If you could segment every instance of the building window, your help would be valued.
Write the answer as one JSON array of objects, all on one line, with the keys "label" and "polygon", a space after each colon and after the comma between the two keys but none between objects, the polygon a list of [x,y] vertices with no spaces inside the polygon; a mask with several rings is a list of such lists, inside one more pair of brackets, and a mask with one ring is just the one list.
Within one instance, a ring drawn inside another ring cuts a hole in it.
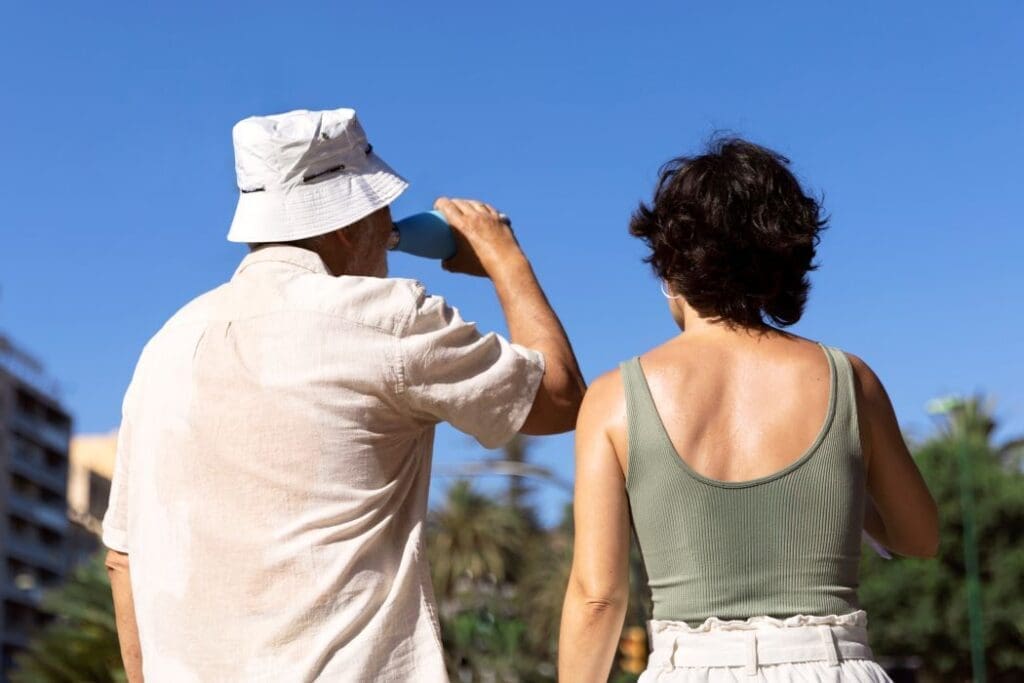
[{"label": "building window", "polygon": [[60,583],[61,579],[60,575],[47,569],[41,568],[37,571],[40,584],[43,589],[50,589],[55,587]]},{"label": "building window", "polygon": [[12,435],[12,452],[16,460],[27,463],[33,464],[37,462],[37,450],[35,446],[29,442],[15,435]]},{"label": "building window", "polygon": [[25,539],[31,537],[33,528],[31,524],[17,515],[9,515],[9,527],[13,536],[21,539]]},{"label": "building window", "polygon": [[89,472],[89,513],[94,519],[101,520],[105,513],[107,508],[111,490],[111,481],[93,472]]},{"label": "building window", "polygon": [[62,469],[64,462],[64,458],[58,453],[51,450],[46,450],[45,461],[46,467],[52,470],[59,471]]},{"label": "building window", "polygon": [[37,487],[29,480],[17,474],[11,474],[11,486],[14,492],[27,498],[34,498],[37,490]]},{"label": "building window", "polygon": [[47,528],[40,527],[40,542],[49,548],[52,548],[60,545],[61,539],[60,535]]},{"label": "building window", "polygon": [[19,388],[16,393],[16,404],[19,411],[27,415],[31,415],[35,414],[39,405],[27,392]]},{"label": "building window", "polygon": [[40,499],[44,504],[53,506],[57,505],[64,506],[66,502],[65,497],[49,490],[40,490]]},{"label": "building window", "polygon": [[34,614],[35,610],[8,600],[4,604],[4,619],[5,627],[9,629],[19,630],[32,628],[35,624]]}]

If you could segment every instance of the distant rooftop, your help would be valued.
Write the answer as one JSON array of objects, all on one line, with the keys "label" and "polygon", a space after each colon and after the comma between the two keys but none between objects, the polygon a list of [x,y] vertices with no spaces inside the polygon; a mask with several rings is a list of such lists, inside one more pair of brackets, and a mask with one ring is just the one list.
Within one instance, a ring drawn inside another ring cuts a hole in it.
[{"label": "distant rooftop", "polygon": [[71,439],[69,455],[72,467],[80,467],[92,471],[109,480],[113,478],[114,464],[118,440],[118,434],[117,429],[105,434],[81,434]]},{"label": "distant rooftop", "polygon": [[54,401],[59,401],[60,392],[59,385],[56,380],[46,374],[45,369],[41,362],[28,352],[18,347],[7,337],[0,332],[0,370],[5,371],[31,387],[36,391]]}]

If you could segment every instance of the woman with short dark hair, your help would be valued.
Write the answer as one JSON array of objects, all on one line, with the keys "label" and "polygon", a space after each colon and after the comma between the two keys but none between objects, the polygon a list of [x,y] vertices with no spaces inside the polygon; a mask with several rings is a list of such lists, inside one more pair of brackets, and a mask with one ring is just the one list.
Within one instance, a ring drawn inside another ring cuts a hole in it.
[{"label": "woman with short dark hair", "polygon": [[715,140],[704,155],[675,159],[664,167],[652,202],[638,208],[629,229],[650,247],[649,262],[660,279],[673,318],[684,332],[596,380],[587,394],[578,420],[576,443],[575,555],[563,613],[559,663],[560,682],[605,680],[616,649],[627,603],[629,532],[634,528],[649,579],[654,611],[650,627],[653,651],[641,682],[752,681],[886,681],[888,676],[872,660],[857,592],[862,530],[895,553],[925,557],[935,554],[938,539],[936,507],[902,439],[891,404],[878,378],[860,358],[783,331],[803,315],[820,232],[826,225],[819,203],[802,189],[782,155],[748,142],[731,138]]}]

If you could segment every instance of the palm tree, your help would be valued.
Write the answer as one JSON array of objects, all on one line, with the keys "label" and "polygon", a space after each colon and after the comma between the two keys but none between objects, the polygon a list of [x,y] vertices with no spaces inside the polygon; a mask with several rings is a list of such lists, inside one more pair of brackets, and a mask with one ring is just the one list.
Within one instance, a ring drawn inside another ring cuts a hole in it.
[{"label": "palm tree", "polygon": [[525,570],[521,588],[525,603],[524,618],[527,628],[527,636],[533,648],[548,655],[553,663],[556,654],[562,607],[571,569],[573,534],[572,505],[565,505],[561,524],[545,532],[527,547],[524,559]]},{"label": "palm tree", "polygon": [[438,597],[446,662],[453,680],[470,681],[523,681],[520,670],[531,668],[522,650],[523,625],[515,607],[515,589],[511,574],[517,559],[522,555],[527,529],[522,517],[511,507],[479,493],[465,480],[458,480],[449,488],[444,504],[431,512],[428,518],[428,554],[435,591]]},{"label": "palm tree", "polygon": [[496,585],[505,581],[515,557],[522,551],[524,526],[521,519],[509,507],[500,505],[474,490],[468,481],[460,480],[450,487],[444,504],[430,513],[428,520],[429,545],[428,549],[435,589],[443,607],[445,601],[455,599],[465,588],[487,584]]},{"label": "palm tree", "polygon": [[44,598],[42,607],[56,616],[53,621],[36,634],[27,651],[16,657],[16,668],[11,677],[12,683],[78,683],[85,680],[94,683],[120,683],[126,681],[120,655],[109,581],[102,559],[102,554],[98,554],[74,570],[72,576],[59,588]]},{"label": "palm tree", "polygon": [[985,448],[994,454],[1002,464],[1021,470],[1024,465],[1024,438],[1016,438],[998,444],[992,442],[997,426],[993,401],[982,396],[976,395],[963,398],[953,396],[934,400],[929,405],[929,412],[943,415],[945,419],[941,427],[943,435],[953,441],[960,439]]}]

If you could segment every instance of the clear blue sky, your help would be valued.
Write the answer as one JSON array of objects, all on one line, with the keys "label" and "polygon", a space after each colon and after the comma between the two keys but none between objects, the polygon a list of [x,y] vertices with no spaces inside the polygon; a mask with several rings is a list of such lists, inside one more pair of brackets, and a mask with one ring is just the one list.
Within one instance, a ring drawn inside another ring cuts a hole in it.
[{"label": "clear blue sky", "polygon": [[[4,162],[0,167],[0,327],[38,355],[61,382],[79,432],[106,431],[117,425],[121,396],[143,343],[182,303],[229,277],[243,249],[224,240],[235,199],[230,127],[243,116],[301,108],[356,107],[378,152],[413,182],[394,208],[398,216],[424,209],[439,194],[482,197],[512,214],[522,242],[573,340],[588,379],[674,333],[662,296],[625,227],[632,208],[649,194],[659,165],[673,155],[696,150],[714,130],[728,129],[785,152],[809,187],[824,193],[833,223],[823,242],[809,310],[796,331],[854,351],[872,364],[891,390],[900,418],[912,434],[927,434],[926,400],[948,392],[986,391],[997,399],[1006,435],[1024,432],[1022,221],[1024,140],[1024,5],[1008,1],[985,3],[672,2],[668,3],[159,3],[6,3],[0,18],[0,109]],[[392,260],[392,274],[420,278],[486,329],[504,327],[488,283],[444,274],[432,263],[399,256]],[[571,475],[571,437],[540,442],[536,459]],[[441,465],[479,454],[462,436],[443,428],[436,452]],[[549,512],[561,503],[553,493],[544,499]]]}]

